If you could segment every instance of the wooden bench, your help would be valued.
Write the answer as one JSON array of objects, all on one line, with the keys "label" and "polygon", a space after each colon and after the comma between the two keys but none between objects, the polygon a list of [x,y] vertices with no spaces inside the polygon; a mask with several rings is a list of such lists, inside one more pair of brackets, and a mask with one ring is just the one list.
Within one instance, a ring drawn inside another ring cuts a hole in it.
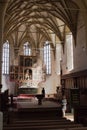
[{"label": "wooden bench", "polygon": [[69,120],[30,120],[32,121],[28,120],[30,121],[26,120],[22,121],[24,120],[19,121],[21,120],[14,120],[13,123],[18,124],[25,124],[29,123],[27,124],[34,123],[44,123],[42,122],[47,123],[58,123],[59,124],[64,123],[68,122],[66,123],[71,123],[71,121]]},{"label": "wooden bench", "polygon": [[[12,126],[16,127],[15,126],[21,127],[24,126],[46,126],[50,125],[48,126],[59,125],[73,125],[75,123],[71,122],[38,122],[34,123],[33,122],[29,123],[16,123],[8,125],[4,125],[8,127],[8,126],[11,127],[9,126],[14,127]],[[77,125],[77,124],[76,123],[76,125]]]},{"label": "wooden bench", "polygon": [[15,126],[17,125],[13,126],[8,126],[7,128],[7,126],[2,129],[5,130],[41,130],[52,129],[50,130],[55,129],[60,129],[71,128],[75,128],[83,126],[80,124],[71,124],[63,125],[65,124],[61,125],[57,124],[55,125],[37,125],[25,126],[27,125],[23,126]]},{"label": "wooden bench", "polygon": [[85,119],[87,118],[87,106],[77,106],[79,107],[75,107],[74,110],[74,121],[78,123],[86,124],[87,123]]},{"label": "wooden bench", "polygon": [[67,130],[87,130],[87,127],[79,127],[77,128],[70,128]]}]

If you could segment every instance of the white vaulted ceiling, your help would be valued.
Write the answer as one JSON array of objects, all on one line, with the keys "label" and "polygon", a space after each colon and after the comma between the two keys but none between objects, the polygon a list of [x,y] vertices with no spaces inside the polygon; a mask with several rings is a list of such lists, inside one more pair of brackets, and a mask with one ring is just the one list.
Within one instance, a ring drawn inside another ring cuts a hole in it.
[{"label": "white vaulted ceiling", "polygon": [[[77,26],[77,22],[76,22],[78,19],[79,7],[72,1],[74,0],[9,0],[8,3],[5,16],[4,33],[4,39],[8,39],[11,40],[11,44],[13,41],[14,46],[19,47],[20,47],[23,42],[28,41],[35,47],[39,47],[43,42],[47,40],[52,42],[53,44],[53,36],[55,33],[55,41],[64,41],[60,43],[64,43],[65,37],[65,32],[67,32],[71,31],[74,37],[74,39],[76,38]],[[53,45],[54,47],[54,44]]]}]

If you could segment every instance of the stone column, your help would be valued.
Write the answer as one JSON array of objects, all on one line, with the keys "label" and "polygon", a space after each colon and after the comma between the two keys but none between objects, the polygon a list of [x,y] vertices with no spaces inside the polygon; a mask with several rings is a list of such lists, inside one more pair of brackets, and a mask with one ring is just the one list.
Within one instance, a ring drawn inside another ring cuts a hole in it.
[{"label": "stone column", "polygon": [[1,12],[2,14],[1,9],[1,5],[0,8],[0,91],[2,87],[2,48],[3,36],[3,25],[2,20],[3,22],[2,18],[3,20],[2,16]]},{"label": "stone column", "polygon": [[3,41],[3,37],[4,23],[4,18],[5,10],[6,2],[7,1],[3,0],[3,2],[0,2],[0,92],[1,94],[2,82],[2,49]]},{"label": "stone column", "polygon": [[0,130],[3,130],[3,114],[4,113],[0,112]]}]

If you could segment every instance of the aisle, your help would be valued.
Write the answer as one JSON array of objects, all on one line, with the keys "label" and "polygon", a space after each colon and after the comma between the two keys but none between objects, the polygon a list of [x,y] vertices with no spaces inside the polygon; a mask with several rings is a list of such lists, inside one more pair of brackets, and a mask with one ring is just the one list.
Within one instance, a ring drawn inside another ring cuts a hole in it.
[{"label": "aisle", "polygon": [[45,108],[49,107],[47,108],[52,107],[60,107],[60,104],[57,103],[52,101],[44,101],[43,99],[42,104],[43,105],[38,105],[38,100],[36,98],[32,98],[31,100],[26,99],[28,100],[24,99],[25,100],[17,100],[17,108]]}]

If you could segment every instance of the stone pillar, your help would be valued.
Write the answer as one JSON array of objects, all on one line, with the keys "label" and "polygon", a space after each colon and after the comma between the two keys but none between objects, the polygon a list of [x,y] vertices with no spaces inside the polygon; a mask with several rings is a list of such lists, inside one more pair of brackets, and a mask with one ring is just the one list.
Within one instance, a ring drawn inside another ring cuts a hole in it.
[{"label": "stone pillar", "polygon": [[2,2],[0,2],[0,92],[1,94],[2,82],[2,50],[3,40],[3,36],[4,24],[4,20],[5,8],[6,4],[5,0]]},{"label": "stone pillar", "polygon": [[0,112],[0,130],[3,130],[3,114],[4,113]]},{"label": "stone pillar", "polygon": [[[1,92],[2,84],[2,48],[3,36],[3,27],[2,23],[1,10],[0,13],[0,90]],[[0,6],[0,8],[1,8],[1,7]]]}]

